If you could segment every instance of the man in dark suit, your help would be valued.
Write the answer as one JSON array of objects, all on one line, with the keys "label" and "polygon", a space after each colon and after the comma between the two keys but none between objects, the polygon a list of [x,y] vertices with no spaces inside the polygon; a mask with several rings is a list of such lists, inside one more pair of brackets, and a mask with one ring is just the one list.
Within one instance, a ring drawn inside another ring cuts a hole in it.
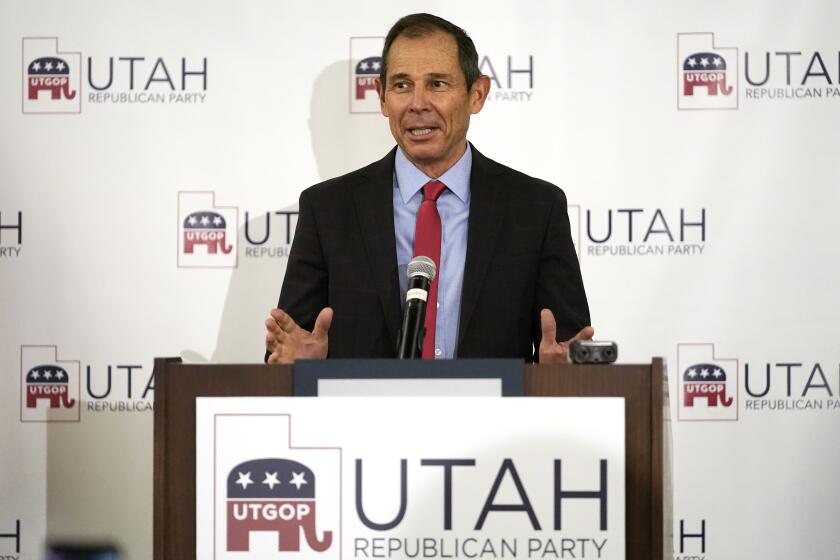
[{"label": "man in dark suit", "polygon": [[398,144],[385,158],[364,168],[307,189],[301,194],[298,224],[278,305],[266,322],[266,362],[290,362],[298,358],[345,357],[395,357],[401,314],[401,270],[411,257],[417,209],[424,198],[423,184],[439,180],[447,186],[437,200],[443,230],[437,296],[436,357],[519,357],[529,361],[566,361],[571,340],[592,338],[588,306],[571,237],[565,196],[559,188],[487,159],[465,140],[471,115],[480,112],[489,91],[490,79],[479,74],[476,47],[459,27],[430,14],[417,14],[400,19],[387,35],[383,56],[383,66],[377,86],[382,111]]}]

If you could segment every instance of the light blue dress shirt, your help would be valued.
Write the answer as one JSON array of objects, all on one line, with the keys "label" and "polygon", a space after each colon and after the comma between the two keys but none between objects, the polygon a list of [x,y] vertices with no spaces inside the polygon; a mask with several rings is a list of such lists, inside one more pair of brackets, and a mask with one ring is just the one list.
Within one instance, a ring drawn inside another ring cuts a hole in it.
[{"label": "light blue dress shirt", "polygon": [[456,354],[464,270],[466,255],[470,194],[470,179],[472,160],[471,148],[468,142],[464,156],[439,178],[431,178],[427,176],[410,162],[400,148],[396,150],[393,201],[401,302],[404,304],[407,285],[407,266],[413,255],[417,213],[423,198],[422,187],[431,180],[439,180],[447,186],[436,202],[442,225],[441,263],[438,273],[438,306],[436,319],[435,358],[453,358]]}]

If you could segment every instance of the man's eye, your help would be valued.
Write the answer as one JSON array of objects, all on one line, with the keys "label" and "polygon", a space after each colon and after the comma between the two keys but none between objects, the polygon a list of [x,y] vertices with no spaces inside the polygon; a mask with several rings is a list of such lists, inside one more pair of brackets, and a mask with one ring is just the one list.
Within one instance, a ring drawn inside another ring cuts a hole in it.
[{"label": "man's eye", "polygon": [[396,82],[394,85],[394,89],[406,89],[410,86],[407,82]]},{"label": "man's eye", "polygon": [[446,86],[446,82],[445,82],[441,80],[433,80],[432,84],[434,88],[438,89],[442,88]]}]

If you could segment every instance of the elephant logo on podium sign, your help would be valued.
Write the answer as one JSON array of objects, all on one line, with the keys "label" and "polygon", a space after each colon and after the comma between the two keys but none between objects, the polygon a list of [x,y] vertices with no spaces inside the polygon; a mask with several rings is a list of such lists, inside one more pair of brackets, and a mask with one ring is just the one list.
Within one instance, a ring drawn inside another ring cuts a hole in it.
[{"label": "elephant logo on podium sign", "polygon": [[315,476],[310,468],[296,461],[280,458],[263,458],[240,463],[230,471],[227,477],[227,550],[231,552],[250,551],[249,538],[252,531],[276,532],[278,540],[277,550],[281,552],[301,551],[301,533],[309,548],[316,552],[324,552],[332,545],[332,531],[324,531],[322,538],[318,538],[316,528]]},{"label": "elephant logo on podium sign", "polygon": [[184,253],[193,254],[195,245],[205,245],[209,254],[215,254],[219,251],[224,254],[229,254],[233,247],[226,242],[226,221],[219,213],[207,211],[190,213],[184,220]]},{"label": "elephant logo on podium sign", "polygon": [[70,68],[66,61],[56,57],[49,56],[38,58],[32,61],[27,68],[27,96],[29,100],[37,100],[41,91],[48,91],[52,100],[64,99],[71,100],[75,98],[77,93],[75,90],[70,91]]},{"label": "elephant logo on podium sign", "polygon": [[43,399],[48,400],[50,408],[72,408],[76,401],[70,397],[68,372],[63,368],[53,365],[40,365],[30,369],[26,375],[26,408],[36,408],[38,401]]},{"label": "elephant logo on podium sign", "polygon": [[372,56],[363,59],[356,64],[355,71],[356,82],[355,97],[356,101],[365,99],[366,91],[375,90],[375,81],[379,76],[382,64],[382,60],[381,56]]},{"label": "elephant logo on podium sign", "polygon": [[688,367],[683,374],[683,406],[688,407],[693,407],[696,398],[706,399],[707,407],[717,407],[719,404],[724,407],[732,406],[733,398],[727,395],[726,372],[719,366],[707,363],[699,363]]},{"label": "elephant logo on podium sign", "polygon": [[723,95],[728,96],[733,92],[733,87],[726,84],[726,60],[718,54],[707,52],[696,52],[685,59],[682,67],[683,73],[683,94],[687,96],[693,96],[695,87],[705,87],[709,96],[717,96],[719,92]]}]

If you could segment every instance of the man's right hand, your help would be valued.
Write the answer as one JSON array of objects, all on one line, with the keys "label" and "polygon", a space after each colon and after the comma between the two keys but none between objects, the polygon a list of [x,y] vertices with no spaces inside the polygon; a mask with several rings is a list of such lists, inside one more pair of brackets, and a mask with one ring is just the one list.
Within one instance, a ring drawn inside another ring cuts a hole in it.
[{"label": "man's right hand", "polygon": [[312,332],[307,331],[299,326],[287,313],[280,309],[271,309],[270,316],[265,322],[267,331],[265,340],[266,348],[270,354],[268,360],[268,364],[290,364],[299,359],[321,359],[326,358],[328,349],[328,333],[333,315],[333,310],[327,306],[321,311],[316,319]]}]

